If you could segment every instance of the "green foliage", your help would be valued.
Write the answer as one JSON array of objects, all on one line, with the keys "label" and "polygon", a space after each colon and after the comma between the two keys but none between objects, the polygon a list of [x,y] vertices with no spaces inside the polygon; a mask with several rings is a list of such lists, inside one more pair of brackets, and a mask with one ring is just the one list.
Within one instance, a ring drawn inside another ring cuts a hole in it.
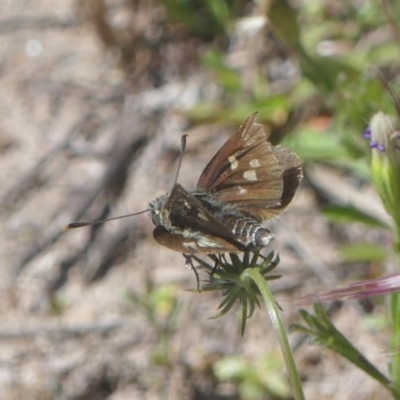
[{"label": "green foliage", "polygon": [[170,340],[175,331],[177,319],[181,308],[177,298],[177,288],[171,285],[155,286],[148,275],[146,282],[146,292],[142,294],[132,292],[128,292],[126,296],[127,300],[133,304],[136,310],[142,313],[146,318],[158,335],[159,340],[153,352],[152,358],[155,363],[161,365],[170,365]]},{"label": "green foliage", "polygon": [[303,161],[308,162],[326,162],[337,163],[343,160],[349,160],[350,156],[349,152],[341,142],[339,137],[329,132],[322,133],[308,126],[304,126],[298,128],[293,134],[285,138],[283,144],[289,147],[296,152]]},{"label": "green foliage", "polygon": [[237,94],[241,89],[241,82],[239,73],[228,67],[225,62],[222,52],[215,50],[209,50],[203,57],[203,64],[207,67],[213,72],[215,77],[219,83],[224,89],[228,94]]},{"label": "green foliage", "polygon": [[52,314],[53,315],[62,316],[65,312],[68,306],[68,302],[66,297],[63,294],[59,294],[51,298],[50,306],[50,310]]},{"label": "green foliage", "polygon": [[321,304],[317,303],[314,306],[314,315],[302,309],[300,314],[306,325],[294,324],[291,329],[304,333],[313,338],[315,343],[328,348],[336,352],[361,369],[367,374],[382,384],[392,395],[396,399],[400,399],[400,391],[395,385],[372,364],[368,361],[365,357],[333,324],[328,313]]},{"label": "green foliage", "polygon": [[235,382],[238,386],[238,391],[242,400],[256,400],[265,398],[268,395],[275,399],[283,399],[290,398],[290,389],[287,382],[283,377],[281,371],[283,366],[283,362],[281,354],[275,351],[263,355],[254,363],[247,362],[244,357],[236,356],[225,357],[218,361],[214,366],[214,375],[222,382]]},{"label": "green foliage", "polygon": [[344,224],[353,222],[362,224],[373,228],[377,228],[390,229],[390,227],[381,221],[371,216],[366,214],[352,205],[344,206],[333,205],[326,207],[323,211],[324,215],[332,221],[338,223]]},{"label": "green foliage", "polygon": [[247,1],[239,0],[234,1],[228,0],[162,0],[167,12],[168,17],[172,22],[181,24],[192,34],[206,40],[212,40],[221,35],[228,35],[231,29],[235,17],[239,16]]},{"label": "green foliage", "polygon": [[386,259],[388,256],[388,252],[386,248],[382,246],[367,243],[363,244],[360,244],[343,246],[338,249],[339,253],[345,262],[369,262]]}]

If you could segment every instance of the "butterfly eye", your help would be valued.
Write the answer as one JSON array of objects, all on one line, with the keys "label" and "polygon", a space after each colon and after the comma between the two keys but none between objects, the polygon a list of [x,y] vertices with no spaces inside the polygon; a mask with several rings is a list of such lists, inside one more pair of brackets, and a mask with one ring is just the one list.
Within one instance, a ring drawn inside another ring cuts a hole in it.
[{"label": "butterfly eye", "polygon": [[151,213],[151,218],[154,225],[158,225],[160,224],[160,220],[159,213],[158,211]]}]

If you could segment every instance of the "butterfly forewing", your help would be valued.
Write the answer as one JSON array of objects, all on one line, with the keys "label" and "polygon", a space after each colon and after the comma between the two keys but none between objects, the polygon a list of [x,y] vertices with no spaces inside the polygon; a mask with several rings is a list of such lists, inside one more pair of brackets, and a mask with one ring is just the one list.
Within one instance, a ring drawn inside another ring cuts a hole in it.
[{"label": "butterfly forewing", "polygon": [[[274,198],[279,198],[282,190],[282,167],[277,161],[271,146],[267,141],[267,135],[262,125],[255,123],[256,114],[252,114],[239,128],[234,134],[222,147],[207,165],[200,177],[197,187],[198,191],[210,192],[215,193],[217,200],[228,202],[234,200],[247,199],[250,194],[247,190],[241,190],[242,187],[251,185],[259,190],[252,193],[257,198],[269,198],[272,202]],[[263,181],[266,183],[257,188],[255,184]]]},{"label": "butterfly forewing", "polygon": [[169,212],[169,216],[172,226],[179,229],[184,233],[185,228],[187,234],[189,231],[194,234],[198,232],[204,235],[210,235],[222,238],[233,245],[238,249],[243,249],[243,245],[235,237],[231,230],[230,230],[217,218],[205,208],[201,202],[183,188],[180,184],[176,184],[173,189],[165,206],[166,210]]},{"label": "butterfly forewing", "polygon": [[287,149],[280,146],[273,147],[267,140],[267,134],[262,125],[255,122],[257,114],[253,114],[245,122],[225,144],[209,163],[200,177],[197,189],[201,191],[209,192],[215,200],[231,204],[236,210],[245,212],[252,215],[258,220],[264,220],[271,219],[279,215],[292,199],[301,177],[301,170],[300,161],[294,153]]}]

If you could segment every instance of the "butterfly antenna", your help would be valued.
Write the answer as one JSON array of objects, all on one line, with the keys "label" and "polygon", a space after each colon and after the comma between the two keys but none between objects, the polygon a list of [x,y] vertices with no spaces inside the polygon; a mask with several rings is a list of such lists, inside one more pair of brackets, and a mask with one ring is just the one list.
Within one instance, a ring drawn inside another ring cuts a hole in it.
[{"label": "butterfly antenna", "polygon": [[120,219],[124,218],[138,215],[147,212],[152,211],[149,209],[147,209],[142,211],[125,215],[111,218],[102,220],[83,222],[73,222],[69,224],[64,227],[64,231],[66,231],[70,229],[78,228],[82,227],[87,226],[99,225],[109,221]]},{"label": "butterfly antenna", "polygon": [[[102,220],[92,221],[77,222],[73,222],[69,224],[64,227],[64,232],[70,229],[81,228],[79,227],[98,225],[102,224],[106,222],[115,220],[129,217],[134,216],[145,213],[151,211],[150,208],[142,211],[121,216],[111,218]],[[181,138],[181,146],[179,159],[177,172],[175,177],[174,184],[175,185],[177,181],[184,153],[186,145],[186,139],[188,135],[184,134]]]},{"label": "butterfly antenna", "polygon": [[181,146],[180,153],[176,175],[174,181],[174,185],[173,185],[174,187],[177,181],[181,166],[184,153],[186,146],[186,140],[188,136],[187,134],[183,134],[181,138]]}]

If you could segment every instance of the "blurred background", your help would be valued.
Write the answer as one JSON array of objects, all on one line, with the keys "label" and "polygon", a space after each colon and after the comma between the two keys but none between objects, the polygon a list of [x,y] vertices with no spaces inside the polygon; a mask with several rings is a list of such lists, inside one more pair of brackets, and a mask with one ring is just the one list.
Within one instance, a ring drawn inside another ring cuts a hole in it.
[{"label": "blurred background", "polygon": [[[361,137],[372,115],[379,110],[395,115],[399,81],[400,65],[400,2],[386,0],[318,1],[216,0],[3,0],[0,4],[0,313],[0,399],[209,399],[290,399],[290,390],[276,336],[265,313],[257,310],[248,323],[245,335],[241,338],[239,311],[212,320],[222,299],[218,292],[197,293],[194,273],[184,268],[184,257],[156,244],[152,237],[153,224],[146,214],[100,226],[63,232],[64,225],[77,220],[94,220],[144,210],[152,199],[172,189],[183,133],[190,135],[178,181],[188,190],[193,190],[205,165],[239,124],[257,110],[273,144],[282,143],[297,152],[303,161],[305,177],[288,211],[270,228],[277,237],[270,249],[280,253],[281,262],[275,271],[282,277],[271,284],[287,326],[298,320],[299,298],[358,280],[377,277],[391,271],[391,223],[370,183],[368,142]],[[307,399],[382,399],[382,388],[340,357],[293,334],[291,338]],[[387,371],[388,323],[381,298],[373,301],[349,301],[332,310],[334,322],[382,371]]]}]

